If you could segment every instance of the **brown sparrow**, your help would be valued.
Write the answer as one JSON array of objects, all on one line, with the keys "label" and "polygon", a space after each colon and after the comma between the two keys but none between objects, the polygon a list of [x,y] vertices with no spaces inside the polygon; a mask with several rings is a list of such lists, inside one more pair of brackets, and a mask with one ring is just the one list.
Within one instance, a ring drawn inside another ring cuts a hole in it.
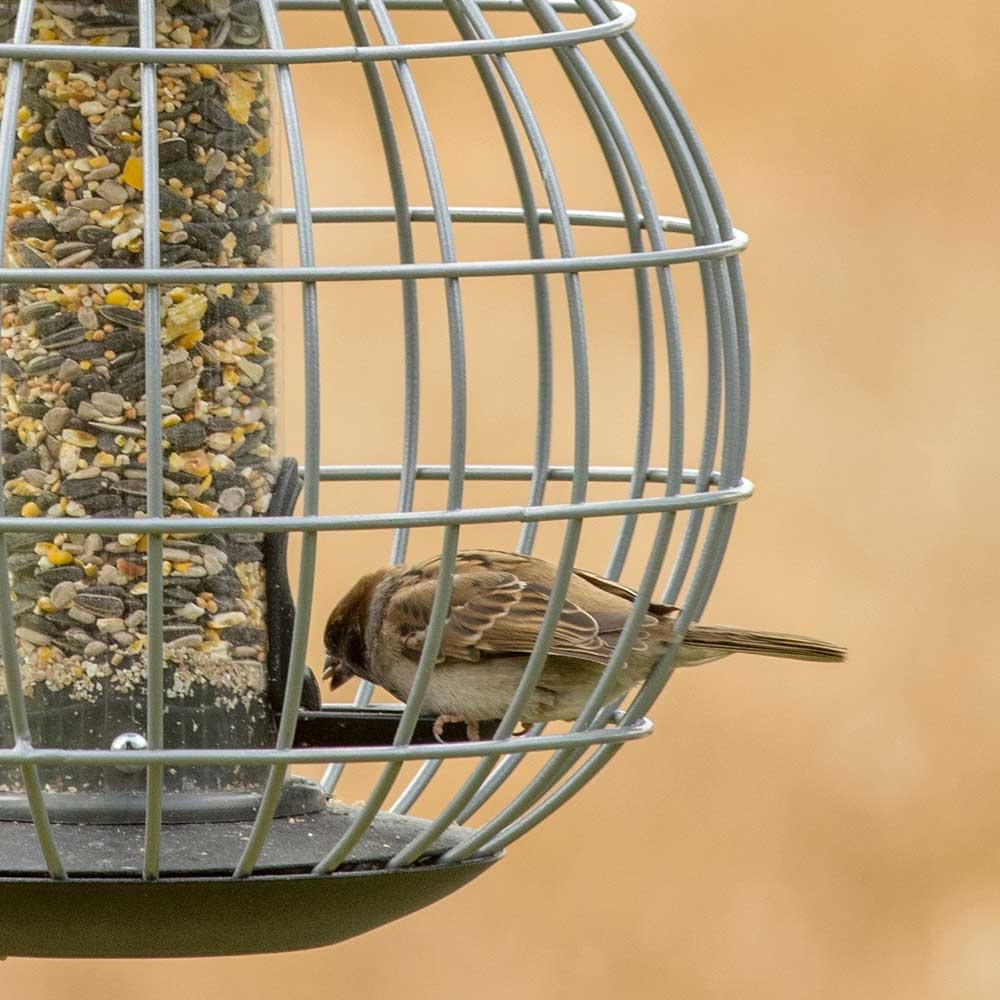
[{"label": "brown sparrow", "polygon": [[[501,719],[512,700],[548,607],[556,568],[541,559],[495,550],[471,550],[458,553],[448,617],[423,706],[438,716],[434,730],[439,739],[445,722],[466,722],[470,738],[476,738],[479,721]],[[402,701],[408,698],[421,654],[440,569],[439,556],[410,567],[382,568],[361,578],[333,609],[325,629],[325,677],[336,689],[354,675],[380,685]],[[520,717],[523,724],[577,718],[607,663],[635,602],[634,590],[585,570],[574,569],[544,669]],[[738,652],[821,662],[844,661],[846,650],[820,640],[730,627],[691,624],[674,662],[680,666],[698,665]],[[679,608],[651,603],[630,653],[607,699],[613,700],[644,681],[665,650]]]}]

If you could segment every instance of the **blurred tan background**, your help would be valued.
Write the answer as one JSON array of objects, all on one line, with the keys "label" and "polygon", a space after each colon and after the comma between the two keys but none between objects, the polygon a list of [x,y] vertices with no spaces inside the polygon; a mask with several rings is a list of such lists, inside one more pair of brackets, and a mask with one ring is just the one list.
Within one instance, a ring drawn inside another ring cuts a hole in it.
[{"label": "blurred tan background", "polygon": [[[743,657],[675,677],[654,709],[655,736],[625,749],[599,778],[471,887],[424,912],[327,951],[236,960],[72,963],[11,960],[0,968],[1,995],[26,998],[348,998],[590,1000],[605,997],[748,998],[985,998],[1000,995],[1000,742],[996,623],[998,529],[996,192],[1000,22],[994,4],[976,0],[917,8],[896,0],[875,4],[637,0],[640,34],[665,67],[704,139],[736,223],[753,237],[745,258],[754,346],[754,396],[748,471],[759,489],[739,513],[729,555],[704,619],[813,633],[850,646],[850,662],[837,670]],[[398,462],[400,347],[397,288],[324,289],[324,462]],[[469,461],[528,462],[531,456],[533,357],[529,283],[465,282],[473,407]],[[317,204],[387,203],[384,169],[357,67],[297,74]],[[439,143],[452,204],[514,204],[515,191],[471,69],[434,62],[414,67]],[[632,454],[635,370],[631,285],[622,275],[585,281],[595,382],[594,463],[628,464]],[[537,101],[572,208],[615,208],[612,189],[547,54],[516,62]],[[422,461],[447,461],[447,373],[440,291],[426,291]],[[387,534],[324,537],[314,637],[327,607],[358,572],[387,558]],[[392,260],[391,229],[323,232],[324,261]],[[569,462],[569,373],[561,294],[554,286],[560,368],[555,462]],[[291,44],[344,42],[340,15],[290,14],[285,21]],[[523,254],[521,232],[460,232],[459,250],[466,258]],[[391,487],[326,488],[327,510],[392,509]],[[699,329],[693,282],[678,274],[692,369],[691,415],[698,416]],[[683,214],[648,129],[636,129],[662,213]],[[288,347],[288,452],[302,454],[298,352]],[[618,525],[610,521],[587,526],[579,562],[603,569]],[[398,20],[407,39],[442,37],[442,19],[415,14]],[[469,503],[520,502],[524,487],[470,487]],[[514,528],[470,530],[466,543],[514,546]],[[362,769],[339,790],[347,801],[365,794],[371,775]],[[440,534],[422,531],[411,542],[414,557],[435,551]],[[618,235],[582,235],[582,250],[617,247]],[[541,530],[539,552],[558,552],[558,527]],[[645,525],[624,579],[637,580]],[[433,231],[422,230],[420,256],[434,258]],[[422,487],[420,505],[437,506],[441,490]],[[608,88],[627,105],[627,92],[611,73]],[[523,22],[493,18],[498,31],[516,31]],[[427,202],[414,167],[412,200]],[[687,464],[694,464],[700,439],[692,433]]]}]

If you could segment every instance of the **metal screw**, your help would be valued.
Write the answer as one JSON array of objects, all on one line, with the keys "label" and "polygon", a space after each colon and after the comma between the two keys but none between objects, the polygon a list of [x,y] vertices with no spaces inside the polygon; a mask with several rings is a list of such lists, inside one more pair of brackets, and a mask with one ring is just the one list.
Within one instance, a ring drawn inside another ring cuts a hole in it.
[{"label": "metal screw", "polygon": [[[124,732],[114,738],[111,744],[111,749],[115,751],[144,750],[149,748],[148,741],[141,734],[133,732]],[[123,772],[132,772],[144,769],[142,765],[133,765],[119,764],[116,768]]]}]

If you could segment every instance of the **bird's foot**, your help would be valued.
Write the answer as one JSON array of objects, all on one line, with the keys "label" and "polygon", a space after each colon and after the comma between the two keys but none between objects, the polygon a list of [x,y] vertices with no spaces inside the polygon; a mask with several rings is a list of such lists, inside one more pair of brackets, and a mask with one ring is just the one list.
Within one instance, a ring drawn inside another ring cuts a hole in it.
[{"label": "bird's foot", "polygon": [[517,737],[527,735],[530,731],[530,726],[524,722],[520,722],[520,728],[512,733],[512,736]]},{"label": "bird's foot", "polygon": [[439,715],[436,719],[433,725],[433,735],[438,742],[444,742],[443,734],[444,726],[448,723],[465,723],[466,727],[466,736],[469,741],[478,741],[480,737],[478,721],[465,719],[464,717],[455,715]]}]

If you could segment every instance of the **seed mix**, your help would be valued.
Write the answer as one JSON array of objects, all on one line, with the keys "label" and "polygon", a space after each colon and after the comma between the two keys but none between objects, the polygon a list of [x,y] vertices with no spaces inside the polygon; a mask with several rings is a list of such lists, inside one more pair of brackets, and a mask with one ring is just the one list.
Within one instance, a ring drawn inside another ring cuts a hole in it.
[{"label": "seed mix", "polygon": [[[272,291],[255,283],[161,285],[162,429],[149,438],[145,389],[144,294],[142,286],[112,280],[115,268],[143,266],[144,229],[139,66],[100,61],[100,46],[138,44],[135,2],[45,2],[36,5],[33,41],[93,45],[94,61],[28,61],[20,103],[7,225],[7,267],[80,269],[78,284],[4,287],[0,352],[4,497],[8,516],[64,518],[64,531],[8,535],[16,636],[25,691],[30,695],[40,686],[81,703],[144,689],[146,668],[147,537],[133,531],[106,536],[87,530],[87,516],[143,518],[147,507],[148,448],[163,447],[165,512],[205,520],[204,534],[164,536],[164,654],[167,697],[179,700],[211,692],[218,707],[249,707],[265,690],[264,578],[260,534],[212,534],[213,517],[265,514],[275,479],[275,346]],[[161,264],[182,268],[262,266],[274,263],[270,209],[272,119],[265,68],[247,65],[165,64],[157,68]],[[157,3],[157,47],[250,47],[260,43],[262,31],[257,0],[165,0]],[[9,40],[17,4],[0,3],[0,36]]]}]

